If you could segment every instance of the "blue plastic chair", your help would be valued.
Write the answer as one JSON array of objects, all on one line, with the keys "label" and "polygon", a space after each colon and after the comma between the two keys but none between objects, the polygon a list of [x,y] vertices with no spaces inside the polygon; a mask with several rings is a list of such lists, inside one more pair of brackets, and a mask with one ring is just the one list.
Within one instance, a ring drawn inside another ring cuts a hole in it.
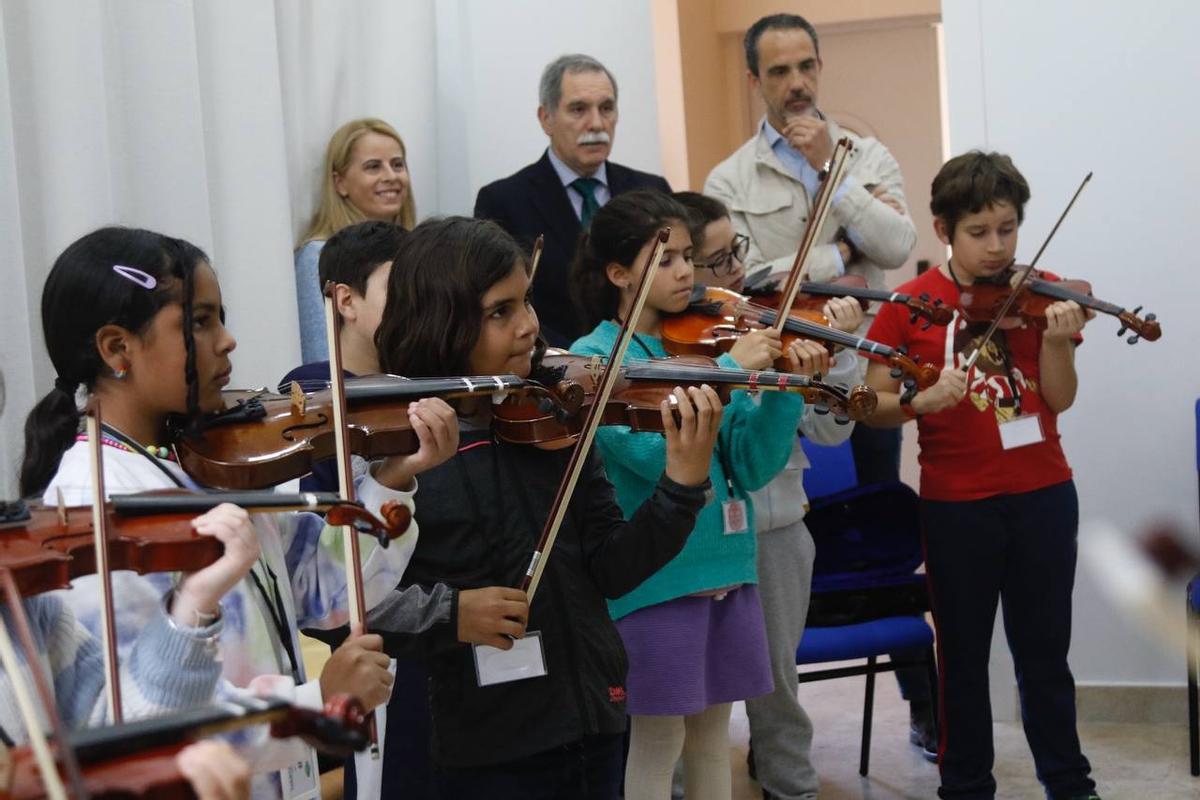
[{"label": "blue plastic chair", "polygon": [[[866,677],[859,773],[867,776],[876,674],[914,665],[928,669],[931,687],[938,686],[933,632],[923,616],[930,606],[923,575],[914,573],[922,562],[916,494],[906,484],[891,482],[858,487],[849,442],[834,448],[816,446],[807,441],[803,443],[813,467],[804,474],[805,488],[812,506],[806,521],[816,544],[811,606],[805,631],[796,655],[797,667],[839,661],[865,661],[859,665],[797,672],[801,683],[861,675]],[[905,650],[923,651],[923,661],[879,661],[882,655]],[[937,716],[935,691],[933,696],[935,720]]]},{"label": "blue plastic chair", "polygon": [[[1191,775],[1200,777],[1200,688],[1200,663],[1197,655],[1200,650],[1200,575],[1196,575],[1188,586],[1187,601],[1188,644],[1187,655],[1188,685],[1189,741]],[[1197,469],[1200,474],[1200,399],[1195,404],[1197,459]]]}]

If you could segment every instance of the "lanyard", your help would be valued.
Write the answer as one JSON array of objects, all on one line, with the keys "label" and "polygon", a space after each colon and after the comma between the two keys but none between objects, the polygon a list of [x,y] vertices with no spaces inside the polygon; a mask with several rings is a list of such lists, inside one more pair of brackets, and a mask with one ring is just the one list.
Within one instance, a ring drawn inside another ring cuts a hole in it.
[{"label": "lanyard", "polygon": [[302,683],[298,660],[296,655],[290,630],[287,624],[286,609],[278,585],[277,575],[265,561],[260,559],[259,563],[266,574],[271,585],[273,596],[268,594],[264,585],[256,572],[252,570],[248,573],[256,588],[262,597],[268,610],[268,614],[277,631],[281,644],[287,656],[294,681],[298,686]]}]

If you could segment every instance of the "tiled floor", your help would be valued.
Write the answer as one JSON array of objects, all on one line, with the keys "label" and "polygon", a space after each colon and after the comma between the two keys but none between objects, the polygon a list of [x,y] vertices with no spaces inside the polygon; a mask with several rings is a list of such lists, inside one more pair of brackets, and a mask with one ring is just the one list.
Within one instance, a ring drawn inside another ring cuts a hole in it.
[{"label": "tiled floor", "polygon": [[[851,678],[801,686],[801,700],[814,720],[815,732],[813,759],[822,780],[821,800],[926,800],[936,798],[937,770],[908,743],[907,706],[900,700],[892,677],[878,679],[869,777],[861,779],[857,772],[861,723],[863,678]],[[1188,772],[1186,727],[1178,725],[1089,724],[1080,727],[1082,741],[1104,800],[1200,800],[1200,778],[1192,778]],[[1039,800],[1044,797],[1037,782],[1024,736],[1019,723],[1000,723],[995,726],[997,797],[1014,800]],[[731,726],[734,799],[757,800],[762,796],[758,786],[749,779],[746,768],[748,729],[743,706],[736,705]]]}]

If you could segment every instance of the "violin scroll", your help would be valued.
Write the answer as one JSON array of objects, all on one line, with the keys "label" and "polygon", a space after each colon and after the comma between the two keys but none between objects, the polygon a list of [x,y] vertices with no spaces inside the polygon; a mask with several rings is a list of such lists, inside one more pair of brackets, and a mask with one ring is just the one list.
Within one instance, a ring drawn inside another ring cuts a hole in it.
[{"label": "violin scroll", "polygon": [[1143,339],[1150,341],[1155,341],[1161,337],[1161,328],[1154,313],[1147,314],[1144,319],[1138,316],[1142,309],[1141,305],[1131,311],[1123,311],[1116,315],[1122,325],[1116,334],[1121,337],[1129,330],[1136,332],[1126,340],[1128,344],[1132,345]]},{"label": "violin scroll", "polygon": [[298,737],[329,755],[342,758],[348,757],[353,753],[365,749],[368,743],[371,717],[358,699],[345,694],[333,696],[326,701],[321,712],[295,707],[289,708],[287,714],[271,723],[270,731],[273,738]]},{"label": "violin scroll", "polygon": [[345,503],[334,505],[325,515],[327,523],[332,526],[349,526],[359,533],[375,536],[380,547],[387,548],[391,540],[403,534],[407,529],[411,521],[411,513],[407,507],[396,501],[388,501],[379,509],[382,522],[359,504]]},{"label": "violin scroll", "polygon": [[915,298],[909,297],[905,304],[910,310],[909,322],[914,325],[918,319],[923,319],[921,330],[928,330],[932,325],[947,326],[953,318],[953,309],[945,305],[940,298],[931,302],[931,296],[927,293],[923,293]]}]

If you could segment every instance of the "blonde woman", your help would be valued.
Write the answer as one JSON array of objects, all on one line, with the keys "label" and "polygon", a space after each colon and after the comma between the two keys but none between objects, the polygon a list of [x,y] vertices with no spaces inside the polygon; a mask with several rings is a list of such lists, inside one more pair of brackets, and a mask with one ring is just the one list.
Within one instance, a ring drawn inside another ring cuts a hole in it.
[{"label": "blonde woman", "polygon": [[325,152],[320,204],[308,229],[301,239],[295,254],[296,287],[303,363],[327,360],[322,299],[318,276],[319,256],[325,241],[342,228],[367,219],[396,223],[409,230],[415,223],[416,213],[404,143],[398,133],[387,123],[375,118],[364,118],[347,122],[333,134]]}]

